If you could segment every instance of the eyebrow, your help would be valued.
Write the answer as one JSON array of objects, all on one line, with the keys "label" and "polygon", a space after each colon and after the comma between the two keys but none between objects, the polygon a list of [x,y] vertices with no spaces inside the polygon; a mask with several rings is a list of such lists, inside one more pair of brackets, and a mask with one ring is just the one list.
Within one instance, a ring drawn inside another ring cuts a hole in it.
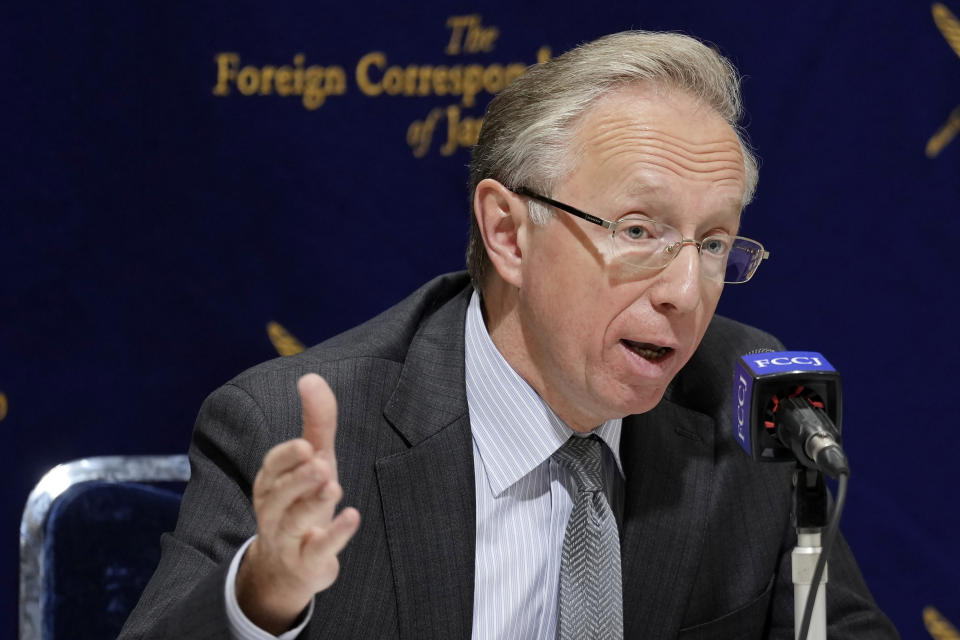
[{"label": "eyebrow", "polygon": [[[666,193],[667,189],[659,185],[634,180],[623,193],[629,198],[650,198],[654,201],[647,203],[653,207],[654,211],[645,211],[644,215],[648,217],[654,217],[669,224],[670,214],[664,215],[662,210],[658,216],[655,210],[661,209],[663,204],[672,205]],[[735,216],[734,227],[731,232],[734,236],[739,230],[743,211],[742,200],[732,196],[720,203],[720,208],[709,214],[704,222],[709,226],[726,223],[728,216]],[[614,216],[614,220],[622,219],[622,216]],[[725,209],[729,205],[729,210]]]}]

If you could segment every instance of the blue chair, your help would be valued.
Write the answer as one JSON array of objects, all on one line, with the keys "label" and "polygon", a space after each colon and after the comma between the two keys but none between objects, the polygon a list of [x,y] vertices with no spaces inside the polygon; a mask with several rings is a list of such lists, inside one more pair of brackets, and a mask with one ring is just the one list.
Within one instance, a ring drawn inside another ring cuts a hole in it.
[{"label": "blue chair", "polygon": [[160,560],[159,535],[175,528],[182,492],[190,473],[186,455],[163,456],[109,456],[84,459],[59,465],[47,473],[31,492],[24,511],[20,531],[20,569],[19,640],[115,639]]}]

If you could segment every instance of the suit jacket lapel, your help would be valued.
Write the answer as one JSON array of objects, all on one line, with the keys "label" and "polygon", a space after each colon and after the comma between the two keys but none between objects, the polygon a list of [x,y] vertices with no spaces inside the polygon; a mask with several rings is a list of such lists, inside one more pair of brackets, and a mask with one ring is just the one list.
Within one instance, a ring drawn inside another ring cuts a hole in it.
[{"label": "suit jacket lapel", "polygon": [[[470,292],[469,288],[425,319],[411,344],[395,391],[383,414],[410,445],[408,450],[377,460],[376,469],[395,584],[401,638],[469,637],[472,627],[475,554],[475,489],[472,444],[464,376],[464,321]],[[693,403],[677,399],[681,386],[673,385],[677,394],[669,393],[653,411],[625,419],[621,450],[626,477],[622,546],[624,590],[625,637],[677,637],[702,554],[714,472],[714,420],[709,415],[684,407]],[[698,388],[702,399],[704,388],[693,379],[686,381]],[[709,411],[713,401],[698,409]]]},{"label": "suit jacket lapel", "polygon": [[464,325],[469,289],[425,319],[410,346],[396,390],[383,414],[409,444],[410,449],[377,461],[376,469],[395,584],[401,638],[468,638],[472,627],[475,550],[475,496],[472,445],[464,377]]},{"label": "suit jacket lapel", "polygon": [[625,418],[621,446],[621,452],[626,475],[626,492],[622,538],[624,594],[624,624],[626,637],[660,638],[677,637],[703,548],[714,469],[714,421],[710,417],[664,399],[652,412]]}]

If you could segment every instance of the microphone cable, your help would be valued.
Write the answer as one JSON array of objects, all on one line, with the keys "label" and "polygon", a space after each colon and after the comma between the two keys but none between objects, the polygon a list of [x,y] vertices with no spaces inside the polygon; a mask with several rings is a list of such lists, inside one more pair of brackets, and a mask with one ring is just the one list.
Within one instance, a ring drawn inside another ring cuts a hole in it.
[{"label": "microphone cable", "polygon": [[821,554],[817,562],[812,580],[812,584],[808,594],[798,638],[798,640],[807,640],[808,633],[817,592],[826,566],[827,561],[838,531],[839,521],[846,501],[849,475],[849,471],[838,474],[837,478],[838,484],[837,496],[826,531],[821,550]]}]

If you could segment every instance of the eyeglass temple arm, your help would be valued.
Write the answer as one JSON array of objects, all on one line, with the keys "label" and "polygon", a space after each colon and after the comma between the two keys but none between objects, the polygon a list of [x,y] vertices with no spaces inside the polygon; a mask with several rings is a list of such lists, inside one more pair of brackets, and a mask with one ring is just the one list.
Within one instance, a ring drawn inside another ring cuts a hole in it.
[{"label": "eyeglass temple arm", "polygon": [[592,223],[607,229],[611,228],[615,223],[595,216],[545,196],[540,195],[524,187],[519,187],[511,190],[516,194],[525,196],[549,205]]}]

